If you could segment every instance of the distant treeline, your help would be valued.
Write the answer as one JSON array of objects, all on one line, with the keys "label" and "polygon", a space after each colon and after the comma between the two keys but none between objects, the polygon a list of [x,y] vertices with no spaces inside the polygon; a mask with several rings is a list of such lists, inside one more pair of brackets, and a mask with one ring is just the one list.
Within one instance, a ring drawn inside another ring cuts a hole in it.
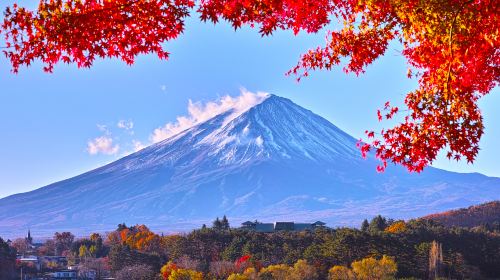
[{"label": "distant treeline", "polygon": [[[228,219],[216,220],[212,227],[204,227],[186,234],[162,236],[150,231],[145,225],[127,226],[121,223],[116,230],[104,236],[94,234],[87,238],[77,240],[69,233],[58,233],[39,248],[37,254],[62,254],[67,256],[70,263],[85,271],[94,270],[100,275],[111,275],[119,279],[258,279],[390,279],[397,278],[434,279],[441,277],[448,279],[485,279],[498,278],[500,274],[500,229],[488,225],[472,228],[448,228],[430,220],[393,221],[378,216],[370,221],[364,220],[360,229],[348,228],[321,228],[313,231],[261,233],[248,230],[230,228]],[[6,271],[0,279],[7,279],[7,272],[14,270],[15,262],[15,251],[23,250],[16,242],[10,247],[0,240],[0,271]]]}]

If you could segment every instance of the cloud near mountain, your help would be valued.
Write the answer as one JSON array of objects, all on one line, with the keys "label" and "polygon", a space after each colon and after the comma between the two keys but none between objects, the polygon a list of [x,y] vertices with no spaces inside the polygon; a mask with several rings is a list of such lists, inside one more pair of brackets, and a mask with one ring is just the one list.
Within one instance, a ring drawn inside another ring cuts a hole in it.
[{"label": "cloud near mountain", "polygon": [[227,95],[215,101],[211,101],[206,103],[189,101],[187,111],[188,109],[188,116],[178,116],[175,122],[166,123],[165,125],[154,130],[150,138],[153,143],[157,143],[185,130],[216,116],[231,109],[234,113],[227,118],[229,120],[239,115],[254,106],[260,103],[270,95],[264,92],[259,92],[253,93],[243,88],[240,95],[235,97]]},{"label": "cloud near mountain", "polygon": [[244,220],[280,221],[287,220],[305,222],[320,220],[331,226],[358,225],[362,219],[381,214],[395,219],[416,217],[500,199],[500,179],[477,174],[461,174],[430,167],[420,174],[410,174],[400,166],[390,166],[382,175],[376,172],[377,161],[372,155],[363,160],[356,146],[357,140],[327,120],[285,98],[261,93],[244,93],[237,98],[223,97],[218,101],[204,104],[190,102],[190,115],[166,128],[164,136],[179,132],[165,139],[106,165],[75,177],[28,192],[0,199],[0,236],[11,236],[24,233],[28,228],[40,235],[50,236],[56,231],[71,231],[78,235],[96,231],[112,230],[118,223],[135,224],[146,224],[155,230],[166,232],[188,230],[210,222],[214,217],[227,215],[234,227]]}]

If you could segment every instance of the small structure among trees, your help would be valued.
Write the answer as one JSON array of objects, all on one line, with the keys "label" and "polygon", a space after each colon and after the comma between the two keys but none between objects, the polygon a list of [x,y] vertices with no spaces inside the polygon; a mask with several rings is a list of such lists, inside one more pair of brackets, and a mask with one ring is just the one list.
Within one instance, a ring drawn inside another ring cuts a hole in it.
[{"label": "small structure among trees", "polygon": [[241,224],[241,229],[252,230],[258,232],[264,232],[287,231],[296,231],[313,230],[319,228],[325,228],[326,223],[319,221],[312,223],[304,223],[286,222],[264,223],[258,222],[257,220],[253,222],[247,221]]}]

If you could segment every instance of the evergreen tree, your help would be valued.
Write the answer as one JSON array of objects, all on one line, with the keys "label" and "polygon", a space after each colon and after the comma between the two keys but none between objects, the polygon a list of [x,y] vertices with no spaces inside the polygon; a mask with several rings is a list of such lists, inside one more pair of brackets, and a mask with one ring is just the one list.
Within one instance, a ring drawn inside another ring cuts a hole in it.
[{"label": "evergreen tree", "polygon": [[223,229],[222,228],[222,223],[218,217],[217,217],[215,221],[213,223],[213,228],[217,230]]},{"label": "evergreen tree", "polygon": [[117,231],[120,231],[128,228],[125,223],[121,224],[118,224],[117,229]]},{"label": "evergreen tree", "polygon": [[0,236],[0,279],[14,279],[15,275],[16,256],[16,252],[15,249],[10,247],[7,242],[5,242]]},{"label": "evergreen tree", "polygon": [[361,229],[363,232],[367,232],[369,228],[369,223],[367,219],[364,219],[361,225]]},{"label": "evergreen tree", "polygon": [[230,228],[229,222],[226,216],[227,215],[224,215],[221,222],[221,228],[224,230],[229,230]]},{"label": "evergreen tree", "polygon": [[369,231],[372,232],[377,232],[384,231],[387,226],[387,222],[385,218],[380,215],[378,215],[372,219],[369,225]]}]

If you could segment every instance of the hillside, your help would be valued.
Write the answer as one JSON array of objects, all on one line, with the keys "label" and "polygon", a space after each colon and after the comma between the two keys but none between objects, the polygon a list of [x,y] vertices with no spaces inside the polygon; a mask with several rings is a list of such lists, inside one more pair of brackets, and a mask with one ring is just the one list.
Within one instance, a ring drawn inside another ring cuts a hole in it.
[{"label": "hillside", "polygon": [[427,219],[433,220],[442,224],[449,227],[455,226],[462,227],[474,227],[487,224],[491,225],[495,223],[500,223],[500,201],[495,201],[456,210],[452,210],[440,213],[428,215],[422,218]]}]

